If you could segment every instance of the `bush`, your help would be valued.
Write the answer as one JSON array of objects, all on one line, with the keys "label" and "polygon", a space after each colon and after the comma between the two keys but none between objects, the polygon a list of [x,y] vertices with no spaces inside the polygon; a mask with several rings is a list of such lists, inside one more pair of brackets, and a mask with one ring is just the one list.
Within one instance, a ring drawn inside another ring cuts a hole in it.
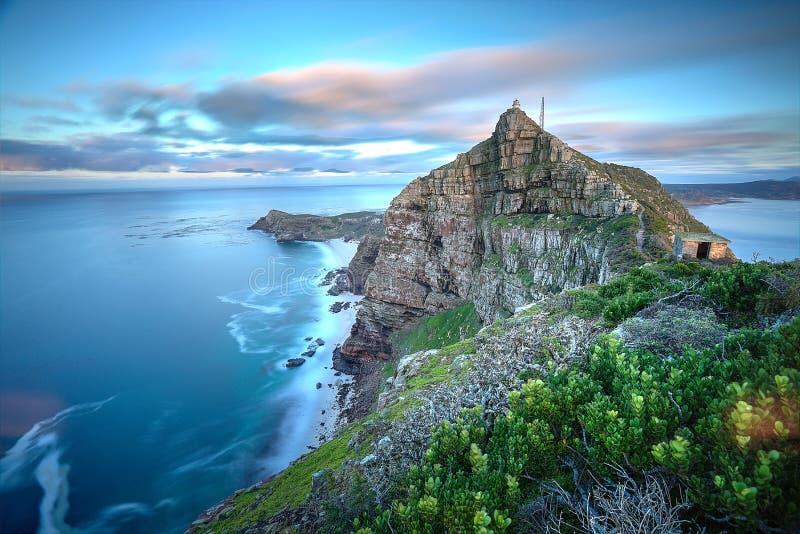
[{"label": "bush", "polygon": [[624,275],[614,279],[603,285],[598,288],[599,295],[606,299],[612,299],[626,294],[648,292],[656,292],[662,290],[670,285],[666,278],[654,270],[646,267],[637,267],[632,269]]},{"label": "bush", "polygon": [[596,289],[584,288],[568,291],[568,293],[573,299],[571,310],[573,314],[583,318],[588,319],[601,315],[607,301],[601,297]]},{"label": "bush", "polygon": [[726,334],[726,327],[720,324],[712,310],[705,308],[697,310],[671,305],[656,305],[642,311],[636,316],[622,322],[617,330],[626,347],[647,350],[663,356],[682,352],[686,345],[700,350],[712,347],[723,340]]},{"label": "bush", "polygon": [[642,292],[631,292],[614,297],[611,301],[607,303],[603,310],[603,317],[609,322],[614,323],[631,316],[651,303],[657,298],[653,291],[644,291]]},{"label": "bush", "polygon": [[[669,360],[638,350],[625,351],[619,339],[603,336],[585,363],[524,384],[521,390],[509,393],[509,411],[493,419],[485,417],[479,407],[464,412],[456,422],[439,425],[420,464],[411,468],[399,484],[405,489],[394,505],[394,515],[385,510],[365,532],[501,532],[514,527],[513,520],[522,504],[557,494],[562,496],[556,513],[565,515],[567,523],[580,524],[575,509],[586,510],[592,521],[618,521],[616,490],[638,482],[647,484],[647,474],[659,470],[685,487],[699,524],[738,531],[790,527],[800,520],[800,465],[798,461],[800,432],[800,317],[777,331],[744,330],[731,336],[717,348],[700,351],[689,348]],[[671,505],[681,506],[679,495],[670,495]],[[667,507],[664,517],[675,521],[674,510]],[[591,491],[602,480],[604,491]]]},{"label": "bush", "polygon": [[718,305],[720,309],[730,312],[751,313],[755,311],[757,299],[760,294],[768,289],[764,279],[770,272],[770,264],[763,262],[751,263],[740,262],[726,269],[722,269],[712,272],[708,277],[701,290],[701,294]]}]

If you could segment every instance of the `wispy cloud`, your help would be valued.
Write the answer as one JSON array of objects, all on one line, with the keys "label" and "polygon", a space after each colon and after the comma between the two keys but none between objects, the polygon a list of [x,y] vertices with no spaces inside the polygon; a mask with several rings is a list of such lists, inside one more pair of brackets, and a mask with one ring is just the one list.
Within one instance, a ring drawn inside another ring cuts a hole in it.
[{"label": "wispy cloud", "polygon": [[70,111],[81,111],[81,107],[73,100],[66,98],[48,98],[24,96],[5,95],[4,98],[8,105],[39,110],[46,109],[50,109]]}]

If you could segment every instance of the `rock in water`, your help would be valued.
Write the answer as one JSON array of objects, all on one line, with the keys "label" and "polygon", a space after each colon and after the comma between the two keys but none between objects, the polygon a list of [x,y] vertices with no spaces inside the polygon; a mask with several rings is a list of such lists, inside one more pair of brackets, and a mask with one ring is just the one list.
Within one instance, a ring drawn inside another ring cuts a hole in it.
[{"label": "rock in water", "polygon": [[305,358],[291,358],[287,361],[286,366],[288,368],[299,367],[305,363]]}]

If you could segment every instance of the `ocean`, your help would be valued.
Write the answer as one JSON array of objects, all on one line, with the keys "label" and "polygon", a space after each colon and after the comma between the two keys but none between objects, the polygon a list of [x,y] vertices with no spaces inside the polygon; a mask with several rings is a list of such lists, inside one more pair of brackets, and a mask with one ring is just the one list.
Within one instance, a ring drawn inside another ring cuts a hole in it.
[{"label": "ocean", "polygon": [[[356,246],[342,243],[277,243],[272,236],[245,228],[270,209],[328,214],[365,209],[384,209],[402,186],[352,186],[4,195],[0,198],[0,490],[0,532],[182,532],[198,514],[232,492],[280,470],[318,440],[321,411],[330,408],[338,378],[330,368],[332,347],[346,336],[353,310],[332,314],[327,308],[336,300],[317,285],[322,273],[347,263]],[[307,348],[307,336],[326,342],[301,368],[286,369],[284,363]]]},{"label": "ocean", "polygon": [[788,261],[800,257],[800,201],[792,200],[771,200],[744,198],[730,203],[715,205],[689,207],[690,212],[714,231],[731,240],[730,247],[740,260],[751,261],[755,258],[762,260]]}]

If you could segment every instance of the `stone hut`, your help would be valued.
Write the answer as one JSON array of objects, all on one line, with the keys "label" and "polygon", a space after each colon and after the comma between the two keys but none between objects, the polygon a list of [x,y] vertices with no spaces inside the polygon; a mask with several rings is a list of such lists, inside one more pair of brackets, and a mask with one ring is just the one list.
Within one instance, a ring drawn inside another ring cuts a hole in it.
[{"label": "stone hut", "polygon": [[704,233],[688,232],[686,233],[676,233],[673,246],[673,255],[679,259],[700,259],[719,260],[725,257],[728,245],[731,241],[719,235],[712,233]]}]

